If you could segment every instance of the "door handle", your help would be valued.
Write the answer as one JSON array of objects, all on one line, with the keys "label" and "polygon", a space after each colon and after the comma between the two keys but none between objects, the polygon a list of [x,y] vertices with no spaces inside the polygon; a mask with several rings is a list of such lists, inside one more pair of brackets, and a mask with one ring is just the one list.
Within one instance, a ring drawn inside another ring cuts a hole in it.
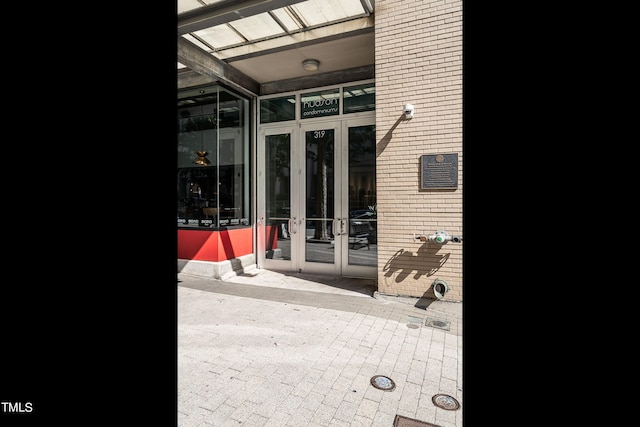
[{"label": "door handle", "polygon": [[336,230],[337,228],[337,224],[340,219],[338,218],[334,218],[332,222],[332,232],[334,236],[337,236],[341,234],[341,233]]},{"label": "door handle", "polygon": [[[288,225],[289,233],[292,234],[296,234],[296,231],[294,226],[292,225],[295,225],[295,217],[288,219]],[[293,219],[293,223],[292,221]]]},{"label": "door handle", "polygon": [[345,234],[345,224],[346,218],[344,218],[340,219],[341,234]]}]

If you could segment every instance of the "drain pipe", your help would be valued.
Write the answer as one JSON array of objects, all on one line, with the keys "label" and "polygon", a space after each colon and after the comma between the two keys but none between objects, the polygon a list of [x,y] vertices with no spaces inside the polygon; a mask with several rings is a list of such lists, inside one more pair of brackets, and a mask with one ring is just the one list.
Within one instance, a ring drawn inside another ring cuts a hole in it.
[{"label": "drain pipe", "polygon": [[429,236],[423,234],[419,235],[414,233],[414,239],[422,242],[433,241],[441,245],[445,244],[450,241],[455,243],[459,243],[463,240],[461,236],[451,236],[445,231],[440,230]]},{"label": "drain pipe", "polygon": [[449,286],[447,282],[443,280],[439,279],[436,279],[432,284],[432,288],[435,296],[438,300],[442,299],[444,296],[449,290]]}]

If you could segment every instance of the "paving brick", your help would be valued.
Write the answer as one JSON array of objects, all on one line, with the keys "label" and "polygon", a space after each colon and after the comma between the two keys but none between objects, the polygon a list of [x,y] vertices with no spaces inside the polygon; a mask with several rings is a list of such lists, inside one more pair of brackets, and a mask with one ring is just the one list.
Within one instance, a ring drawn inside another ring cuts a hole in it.
[{"label": "paving brick", "polygon": [[[458,398],[462,389],[462,341],[456,331],[441,331],[425,326],[424,319],[434,312],[388,299],[368,297],[351,298],[347,289],[342,297],[350,302],[338,311],[333,300],[324,300],[322,292],[301,292],[292,287],[292,301],[287,300],[287,292],[282,292],[280,301],[267,300],[270,289],[267,283],[250,285],[199,278],[184,277],[178,287],[178,418],[180,427],[193,426],[259,425],[270,426],[392,426],[396,413],[403,412],[412,418],[442,421],[442,426],[457,427],[462,426],[461,411],[451,414],[440,414],[430,399],[435,393],[446,393]],[[371,386],[373,375],[388,375],[396,384],[395,391],[384,391]],[[461,316],[460,305],[438,306],[454,320]],[[408,328],[407,315],[418,317],[417,328]]]}]

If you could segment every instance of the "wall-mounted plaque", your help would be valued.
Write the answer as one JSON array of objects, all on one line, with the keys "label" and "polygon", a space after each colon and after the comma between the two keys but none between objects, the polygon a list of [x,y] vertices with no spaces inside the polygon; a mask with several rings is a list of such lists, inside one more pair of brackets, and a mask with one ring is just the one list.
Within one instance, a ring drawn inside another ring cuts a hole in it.
[{"label": "wall-mounted plaque", "polygon": [[458,180],[458,153],[450,154],[421,155],[421,166],[420,189],[453,189],[457,188]]}]

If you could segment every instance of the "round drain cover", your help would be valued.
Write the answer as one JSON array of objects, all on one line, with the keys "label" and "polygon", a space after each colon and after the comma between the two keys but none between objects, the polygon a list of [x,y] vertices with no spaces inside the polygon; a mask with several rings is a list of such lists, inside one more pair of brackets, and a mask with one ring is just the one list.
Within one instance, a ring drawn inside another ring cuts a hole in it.
[{"label": "round drain cover", "polygon": [[373,386],[379,389],[386,391],[391,391],[395,389],[395,384],[393,380],[385,376],[379,375],[375,375],[377,376],[372,377],[370,381]]},{"label": "round drain cover", "polygon": [[448,410],[457,410],[460,406],[459,402],[451,396],[443,394],[437,394],[432,397],[432,402],[437,406],[443,409]]}]

